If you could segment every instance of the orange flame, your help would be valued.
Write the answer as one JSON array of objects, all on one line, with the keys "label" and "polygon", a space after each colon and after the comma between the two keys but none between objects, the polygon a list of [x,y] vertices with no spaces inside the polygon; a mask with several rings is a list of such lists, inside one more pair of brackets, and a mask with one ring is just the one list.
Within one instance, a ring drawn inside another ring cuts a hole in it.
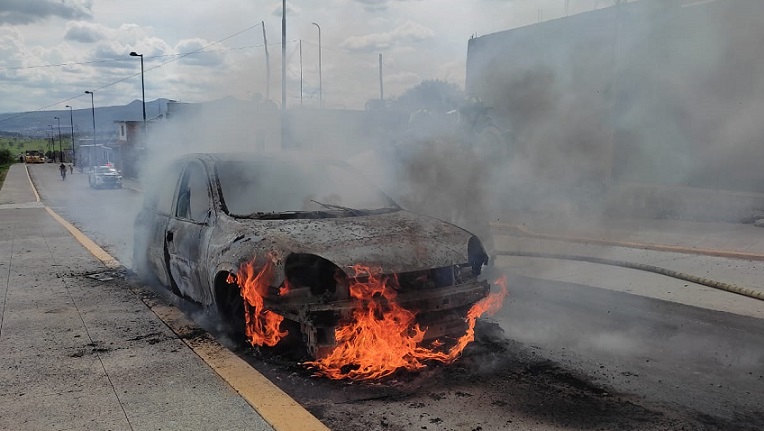
[{"label": "orange flame", "polygon": [[[255,268],[255,261],[242,264],[236,277],[228,275],[228,283],[236,282],[239,286],[241,295],[244,299],[246,327],[245,329],[247,338],[252,346],[274,346],[289,333],[279,329],[284,317],[272,311],[264,309],[264,298],[268,295],[268,291],[273,274],[275,256],[269,254],[269,258],[258,272]],[[286,285],[280,289],[280,294],[288,289]]]},{"label": "orange flame", "polygon": [[396,303],[396,291],[388,284],[396,281],[378,276],[380,270],[356,265],[353,269],[357,272],[350,288],[350,295],[357,300],[350,320],[335,329],[336,346],[328,356],[305,363],[319,374],[334,379],[369,380],[382,378],[400,369],[415,371],[426,367],[429,360],[450,363],[459,357],[466,346],[474,340],[474,330],[476,319],[486,312],[493,314],[500,308],[507,291],[505,277],[496,281],[501,291],[491,294],[471,307],[467,315],[468,330],[447,352],[437,350],[444,344],[438,341],[428,346],[421,345],[426,331],[415,322],[415,314]]}]

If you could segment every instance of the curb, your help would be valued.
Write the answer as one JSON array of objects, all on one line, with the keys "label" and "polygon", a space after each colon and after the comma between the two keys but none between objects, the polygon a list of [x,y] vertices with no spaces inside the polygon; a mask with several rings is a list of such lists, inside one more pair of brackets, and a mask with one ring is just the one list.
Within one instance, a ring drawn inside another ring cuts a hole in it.
[{"label": "curb", "polygon": [[[188,319],[180,310],[175,307],[148,303],[135,289],[130,289],[134,294],[206,364],[231,387],[276,431],[330,431],[325,425],[287,394],[239,357],[216,341],[212,336],[204,332],[205,343],[192,343],[187,334],[190,328],[197,328],[196,324]],[[58,214],[48,206],[44,206],[45,210],[94,256],[110,269],[125,268],[122,264],[73,225]],[[27,176],[37,201],[41,201],[27,167]]]}]

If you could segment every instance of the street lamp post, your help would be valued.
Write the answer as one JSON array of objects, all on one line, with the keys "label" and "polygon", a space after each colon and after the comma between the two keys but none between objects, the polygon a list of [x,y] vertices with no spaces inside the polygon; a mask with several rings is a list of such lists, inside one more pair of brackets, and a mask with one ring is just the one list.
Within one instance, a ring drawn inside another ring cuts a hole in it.
[{"label": "street lamp post", "polygon": [[64,160],[63,158],[62,141],[61,130],[60,119],[57,115],[53,118],[56,119],[58,123],[59,146],[59,159],[63,164]]},{"label": "street lamp post", "polygon": [[318,28],[318,35],[319,57],[319,104],[321,109],[323,109],[323,102],[322,98],[323,94],[322,87],[322,58],[321,35],[321,29],[319,25],[315,22],[311,23]]},{"label": "street lamp post", "polygon": [[85,94],[90,94],[90,111],[93,116],[93,145],[95,145],[95,105],[93,102],[93,92],[91,91],[87,91],[86,89]]},{"label": "street lamp post", "polygon": [[48,125],[50,130],[49,135],[48,134],[49,141],[48,145],[49,151],[55,162],[55,142],[53,126],[52,125]]},{"label": "street lamp post", "polygon": [[143,119],[144,136],[144,140],[148,139],[147,138],[147,133],[146,114],[145,97],[144,74],[144,61],[143,54],[139,54],[133,51],[128,55],[140,57],[141,67],[141,75],[142,97]]},{"label": "street lamp post", "polygon": [[[96,139],[96,124],[95,120],[94,99],[94,93],[91,91],[85,91],[85,94],[90,94],[91,96],[91,108],[93,127],[93,149],[95,149]],[[91,154],[89,162],[92,164],[92,151]]]},{"label": "street lamp post", "polygon": [[70,109],[70,115],[71,137],[72,158],[72,162],[76,164],[76,157],[75,140],[74,135],[73,114],[73,107],[69,105],[65,106]]}]

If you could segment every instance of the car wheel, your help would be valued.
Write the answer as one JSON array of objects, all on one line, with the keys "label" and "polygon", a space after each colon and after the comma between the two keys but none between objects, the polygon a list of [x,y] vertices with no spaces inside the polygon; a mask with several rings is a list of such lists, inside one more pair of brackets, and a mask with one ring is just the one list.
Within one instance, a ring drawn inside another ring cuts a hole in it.
[{"label": "car wheel", "polygon": [[225,332],[237,343],[245,341],[245,320],[244,301],[241,295],[239,286],[235,283],[229,283],[227,280],[230,273],[226,272],[222,272],[216,276],[215,289],[215,299],[217,316],[225,326]]}]

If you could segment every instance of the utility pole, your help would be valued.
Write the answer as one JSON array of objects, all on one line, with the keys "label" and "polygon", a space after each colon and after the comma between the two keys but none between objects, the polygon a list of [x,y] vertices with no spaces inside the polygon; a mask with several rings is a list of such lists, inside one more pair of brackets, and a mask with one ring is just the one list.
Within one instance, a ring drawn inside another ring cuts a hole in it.
[{"label": "utility pole", "polygon": [[[286,108],[286,0],[282,0],[282,41],[281,45],[282,50],[281,67],[281,109],[283,113]],[[283,142],[283,135],[282,137],[282,144]]]},{"label": "utility pole", "polygon": [[69,105],[65,106],[70,109],[70,116],[71,136],[72,160],[73,163],[76,163],[76,157],[75,140],[74,135],[73,114],[73,107]]},{"label": "utility pole", "polygon": [[382,53],[380,53],[379,56],[379,76],[380,96],[380,100],[384,100],[383,81],[383,66]]},{"label": "utility pole", "polygon": [[300,38],[299,43],[299,48],[300,70],[300,102],[301,108],[303,105],[303,66],[302,45],[302,41]]},{"label": "utility pole", "polygon": [[263,20],[262,23],[262,27],[264,44],[266,63],[266,91],[265,100],[270,100],[269,92],[270,86],[270,77],[271,73],[270,70],[270,61],[268,49],[268,45],[266,33],[266,28]]},{"label": "utility pole", "polygon": [[[56,119],[58,123],[59,146],[59,158],[62,163],[64,162],[62,146],[62,138],[60,122],[60,117],[57,116],[53,118]],[[54,146],[54,150],[55,152],[55,148]]]},{"label": "utility pole", "polygon": [[287,138],[286,137],[287,126],[286,119],[286,0],[282,0],[282,20],[281,67],[281,114],[280,118],[281,128],[281,148],[284,149]]},{"label": "utility pole", "polygon": [[319,56],[319,101],[320,109],[323,109],[323,101],[322,78],[322,56],[321,33],[321,27],[315,22],[311,23],[316,26],[318,30],[318,34]]}]

